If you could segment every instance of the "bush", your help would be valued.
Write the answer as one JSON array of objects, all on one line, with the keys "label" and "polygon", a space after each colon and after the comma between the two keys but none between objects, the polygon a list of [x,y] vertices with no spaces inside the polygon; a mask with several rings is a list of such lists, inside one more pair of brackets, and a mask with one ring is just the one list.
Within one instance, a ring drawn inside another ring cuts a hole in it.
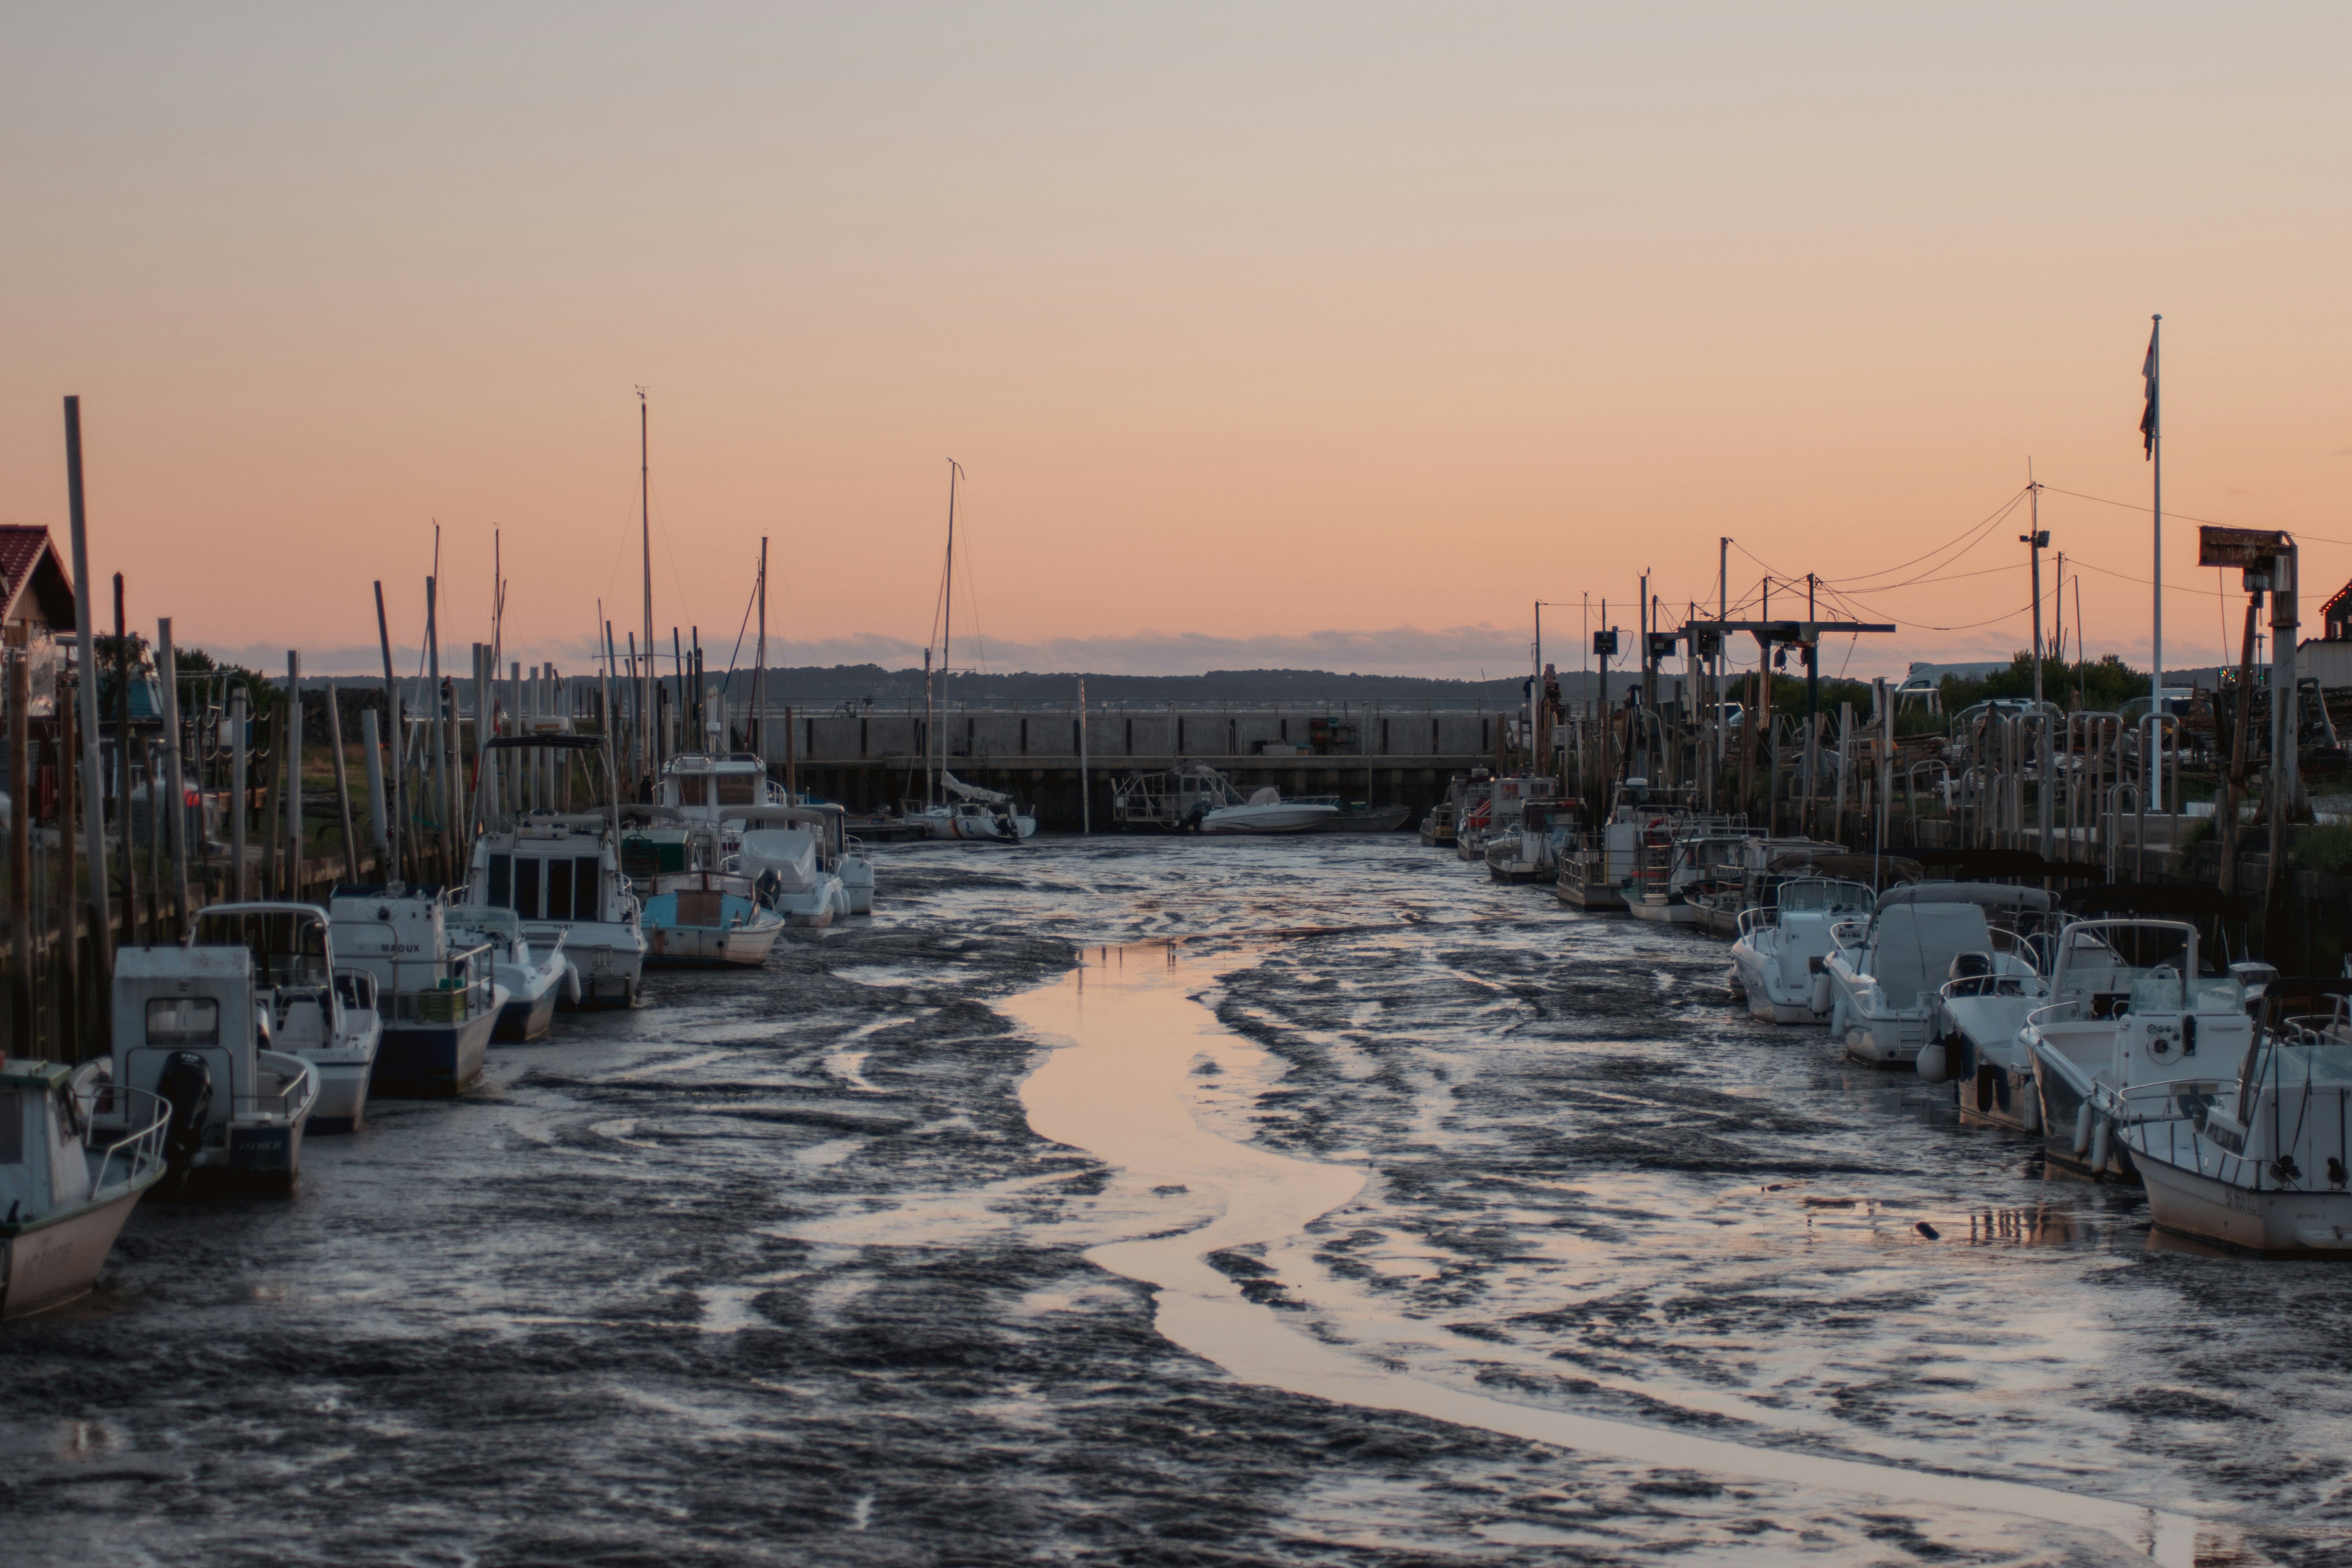
[{"label": "bush", "polygon": [[2346,874],[2347,867],[2352,867],[2352,826],[2339,825],[2303,826],[2294,833],[2289,863],[2297,868],[2329,874]]}]

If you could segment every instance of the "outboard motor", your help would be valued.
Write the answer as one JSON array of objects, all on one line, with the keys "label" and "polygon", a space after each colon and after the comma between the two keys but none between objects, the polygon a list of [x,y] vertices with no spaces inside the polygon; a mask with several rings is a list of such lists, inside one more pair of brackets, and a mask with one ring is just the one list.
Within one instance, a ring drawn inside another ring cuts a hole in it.
[{"label": "outboard motor", "polygon": [[173,1107],[164,1144],[168,1166],[174,1187],[184,1187],[198,1152],[214,1092],[207,1061],[196,1052],[176,1051],[167,1058],[158,1080],[156,1093]]}]

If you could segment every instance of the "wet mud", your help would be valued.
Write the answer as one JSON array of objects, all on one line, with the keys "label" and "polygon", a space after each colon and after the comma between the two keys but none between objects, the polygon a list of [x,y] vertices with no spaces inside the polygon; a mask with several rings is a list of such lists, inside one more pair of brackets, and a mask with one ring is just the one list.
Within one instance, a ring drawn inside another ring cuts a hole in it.
[{"label": "wet mud", "polygon": [[[762,973],[660,976],[635,1013],[562,1018],[551,1041],[495,1047],[482,1089],[455,1104],[382,1104],[358,1136],[312,1141],[295,1197],[140,1207],[92,1299],[0,1333],[0,1497],[14,1561],[121,1563],[2099,1563],[2352,1561],[2352,1273],[2212,1256],[2152,1238],[2136,1195],[2045,1174],[2014,1140],[1958,1126],[1918,1081],[1841,1064],[1818,1031],[1753,1025],[1724,1004],[1724,947],[1696,934],[1580,915],[1403,837],[1391,841],[1062,841],[883,850],[880,915],[830,932],[791,932]],[[1166,1048],[1150,1072],[1095,1058],[1152,1037]],[[2082,1502],[2038,1518],[1999,1484]],[[1085,1065],[1113,1069],[1048,1109]],[[1086,984],[1086,1020],[1052,1010]]]}]

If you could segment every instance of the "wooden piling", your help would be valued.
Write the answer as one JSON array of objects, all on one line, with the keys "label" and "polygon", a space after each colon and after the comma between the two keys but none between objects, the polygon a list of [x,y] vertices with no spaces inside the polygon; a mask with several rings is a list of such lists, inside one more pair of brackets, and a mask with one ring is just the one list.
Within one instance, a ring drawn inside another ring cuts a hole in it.
[{"label": "wooden piling", "polygon": [[176,919],[175,938],[184,938],[192,917],[186,835],[186,776],[172,620],[166,616],[158,621],[158,655],[168,763],[170,841]]},{"label": "wooden piling", "polygon": [[325,686],[329,741],[332,755],[346,882],[357,883],[359,879],[359,848],[355,837],[345,754],[340,723],[339,705],[334,683],[331,679]]},{"label": "wooden piling", "polygon": [[11,928],[11,1050],[34,1056],[34,981],[32,936],[31,800],[28,762],[30,684],[28,654],[17,650],[7,657],[8,789],[11,806],[9,827],[9,903]]}]

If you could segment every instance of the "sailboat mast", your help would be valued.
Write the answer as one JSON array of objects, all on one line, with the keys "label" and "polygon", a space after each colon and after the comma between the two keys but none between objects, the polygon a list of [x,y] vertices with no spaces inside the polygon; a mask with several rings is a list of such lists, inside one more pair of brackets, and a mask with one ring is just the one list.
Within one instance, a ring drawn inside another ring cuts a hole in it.
[{"label": "sailboat mast", "polygon": [[754,749],[761,761],[763,772],[767,760],[765,681],[766,658],[766,604],[768,539],[762,536],[758,582],[758,642],[752,697],[754,720],[751,727]]},{"label": "sailboat mast", "polygon": [[[946,563],[946,579],[943,607],[941,649],[939,674],[940,706],[944,716],[947,677],[951,657],[953,563],[953,532],[956,482],[961,471],[958,464],[950,458],[950,487],[948,513]],[[939,745],[940,767],[943,774],[947,747],[943,737]]]},{"label": "sailboat mast", "polygon": [[[641,452],[641,537],[643,573],[643,613],[645,645],[649,652],[655,645],[651,576],[649,509],[649,454],[646,388],[636,388],[640,399]],[[642,775],[649,778],[659,767],[659,741],[654,726],[654,680],[650,658],[641,689],[641,729],[645,735]]]}]

